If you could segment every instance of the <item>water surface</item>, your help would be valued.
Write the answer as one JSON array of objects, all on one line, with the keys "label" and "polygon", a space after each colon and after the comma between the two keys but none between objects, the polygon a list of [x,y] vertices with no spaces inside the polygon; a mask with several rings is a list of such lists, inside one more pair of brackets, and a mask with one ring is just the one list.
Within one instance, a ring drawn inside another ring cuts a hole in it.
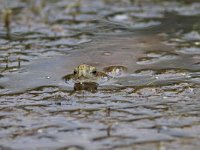
[{"label": "water surface", "polygon": [[[200,12],[200,3],[195,1],[189,3],[181,1],[176,2],[158,1],[146,1],[142,2],[136,1],[92,0],[72,1],[36,1],[16,0],[11,2],[0,0],[0,9],[6,8],[12,9],[13,13],[10,28],[10,33],[6,34],[2,15],[0,25],[0,136],[0,149],[24,150],[29,149],[54,149],[58,150],[71,149],[81,150],[108,149],[138,149],[186,149],[199,149],[200,127],[199,111],[200,105],[199,101],[200,65],[200,24],[199,20]],[[100,84],[97,91],[93,92],[85,91],[74,91],[73,85],[66,84],[62,77],[73,72],[74,67],[83,63],[90,64],[101,70],[105,67],[113,65],[123,65],[129,69],[126,75],[106,84]]]}]

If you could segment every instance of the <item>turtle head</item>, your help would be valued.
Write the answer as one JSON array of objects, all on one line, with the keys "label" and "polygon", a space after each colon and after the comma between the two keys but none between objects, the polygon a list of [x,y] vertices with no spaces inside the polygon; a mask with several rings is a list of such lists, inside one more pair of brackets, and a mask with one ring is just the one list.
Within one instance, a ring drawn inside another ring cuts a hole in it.
[{"label": "turtle head", "polygon": [[97,69],[94,67],[89,65],[83,64],[82,64],[78,66],[74,69],[74,77],[75,77],[79,79],[83,78],[88,79],[93,79],[97,77]]}]

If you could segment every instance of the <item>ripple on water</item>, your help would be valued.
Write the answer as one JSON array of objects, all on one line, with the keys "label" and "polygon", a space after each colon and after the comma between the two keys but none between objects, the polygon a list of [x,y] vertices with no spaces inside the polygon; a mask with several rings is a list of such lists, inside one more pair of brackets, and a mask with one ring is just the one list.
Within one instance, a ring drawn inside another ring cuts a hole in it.
[{"label": "ripple on water", "polygon": [[174,80],[178,79],[176,80],[181,79],[185,79],[190,78],[189,71],[185,70],[177,69],[165,69],[161,70],[157,70],[157,72],[155,76],[156,79],[161,80],[166,80],[166,81],[171,79],[173,80],[174,78]]},{"label": "ripple on water", "polygon": [[193,32],[186,33],[183,37],[183,39],[190,41],[199,40],[200,40],[200,36],[199,32],[195,31],[191,31]]},{"label": "ripple on water", "polygon": [[156,71],[149,69],[141,69],[134,72],[136,73],[131,75],[147,76],[145,75],[152,76],[156,73]]},{"label": "ripple on water", "polygon": [[[199,15],[200,13],[200,4],[198,3],[191,3],[193,4],[189,5],[184,6],[184,5],[180,7],[179,6],[173,7],[172,8],[172,9],[181,15],[186,16]],[[169,9],[171,9],[170,7]]]},{"label": "ripple on water", "polygon": [[152,64],[157,63],[163,61],[172,60],[178,58],[178,55],[174,53],[159,51],[160,50],[156,51],[151,51],[146,53],[147,56],[146,57],[142,57],[138,59],[137,64],[145,65],[146,64]]},{"label": "ripple on water", "polygon": [[[5,124],[11,128],[4,128],[1,124],[1,128],[8,134],[3,136],[7,141],[10,136],[17,140],[19,138],[25,140],[33,136],[35,137],[35,142],[41,146],[41,136],[48,142],[52,141],[52,139],[56,139],[60,147],[70,147],[71,142],[80,147],[87,148],[87,144],[93,141],[93,146],[99,144],[105,148],[111,148],[123,145],[123,143],[127,143],[131,144],[136,143],[145,143],[149,141],[170,141],[177,137],[191,137],[191,130],[185,131],[175,131],[173,128],[183,127],[194,123],[199,120],[193,116],[189,121],[187,116],[183,116],[182,121],[177,124],[179,113],[184,114],[185,110],[182,106],[186,104],[189,106],[196,100],[192,102],[184,98],[188,94],[187,90],[194,87],[189,84],[177,84],[172,87],[172,86],[153,87],[129,88],[129,90],[123,89],[115,91],[111,90],[101,90],[96,93],[90,93],[84,92],[80,93],[78,92],[72,93],[68,91],[61,92],[57,87],[42,87],[31,90],[27,93],[17,94],[13,99],[13,95],[6,95],[0,98],[6,102],[1,109],[1,115],[5,117],[0,120],[3,121],[12,119],[11,124]],[[166,121],[162,116],[168,116],[173,112],[174,119]],[[18,99],[12,107],[7,107],[6,103],[13,101],[15,99]],[[62,138],[68,139],[69,135],[71,137],[70,141],[62,145]],[[195,108],[191,106],[186,111],[192,110],[195,115]],[[75,142],[74,139],[84,139],[83,142]],[[178,93],[180,97],[172,100],[172,96],[177,96]],[[128,135],[127,133],[127,129],[131,129]],[[19,145],[21,144],[20,140],[16,141]],[[161,96],[170,98],[161,99]],[[12,127],[12,132],[7,132],[11,129]],[[54,141],[51,146],[55,145]],[[193,96],[192,92],[189,96]],[[20,118],[21,121],[17,123]],[[192,136],[199,136],[195,134]],[[40,142],[36,139],[39,138]]]},{"label": "ripple on water", "polygon": [[177,52],[181,52],[182,53],[191,55],[200,54],[200,48],[198,47],[184,47],[186,48],[182,48]]}]

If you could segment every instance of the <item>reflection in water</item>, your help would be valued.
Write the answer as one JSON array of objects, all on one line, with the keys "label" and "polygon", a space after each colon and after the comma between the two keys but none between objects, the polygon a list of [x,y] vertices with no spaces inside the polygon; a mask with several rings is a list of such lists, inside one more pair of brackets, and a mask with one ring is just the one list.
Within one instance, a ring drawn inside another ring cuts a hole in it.
[{"label": "reflection in water", "polygon": [[75,83],[74,86],[74,90],[77,91],[84,90],[92,92],[96,92],[98,87],[98,84],[94,82],[78,82],[80,83]]},{"label": "reflection in water", "polygon": [[[199,149],[200,127],[199,111],[200,75],[199,68],[200,64],[199,41],[199,26],[200,5],[198,1],[181,1],[175,2],[163,1],[97,0],[72,1],[68,0],[52,1],[27,1],[21,0],[9,1],[1,1],[0,8],[8,10],[0,18],[0,130],[0,149],[18,149],[22,150],[33,149],[79,150],[114,149],[155,149],[159,150],[170,149]],[[94,75],[99,72],[103,73],[112,78],[106,79],[101,82],[88,78],[87,82],[82,80],[73,74],[74,69],[81,64],[87,64],[93,66],[97,69]]]}]

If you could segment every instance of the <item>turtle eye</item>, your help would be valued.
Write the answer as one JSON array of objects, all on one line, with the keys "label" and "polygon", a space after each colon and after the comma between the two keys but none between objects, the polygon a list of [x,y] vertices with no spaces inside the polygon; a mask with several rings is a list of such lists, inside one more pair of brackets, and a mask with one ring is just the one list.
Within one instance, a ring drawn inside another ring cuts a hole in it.
[{"label": "turtle eye", "polygon": [[77,73],[76,69],[75,71],[74,69],[74,75],[78,74]]},{"label": "turtle eye", "polygon": [[96,75],[97,73],[97,71],[95,70],[91,72],[93,73],[92,74]]}]

